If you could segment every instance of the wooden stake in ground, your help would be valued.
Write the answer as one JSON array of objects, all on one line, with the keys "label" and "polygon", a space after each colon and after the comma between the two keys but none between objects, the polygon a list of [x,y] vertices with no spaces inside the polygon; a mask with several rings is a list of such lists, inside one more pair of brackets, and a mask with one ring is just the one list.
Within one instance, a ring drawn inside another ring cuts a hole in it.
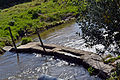
[{"label": "wooden stake in ground", "polygon": [[[12,34],[11,29],[12,28],[8,27],[10,34],[12,40],[15,50],[17,50],[17,49],[14,39]],[[17,59],[19,63],[19,54],[17,52]]]},{"label": "wooden stake in ground", "polygon": [[11,30],[11,29],[12,28],[8,27],[10,34],[12,41],[13,44],[15,49],[17,49],[16,45],[14,41],[13,36]]},{"label": "wooden stake in ground", "polygon": [[46,54],[46,51],[41,38],[39,33],[38,28],[36,28],[36,32],[38,35],[41,45],[41,46],[43,49]]}]

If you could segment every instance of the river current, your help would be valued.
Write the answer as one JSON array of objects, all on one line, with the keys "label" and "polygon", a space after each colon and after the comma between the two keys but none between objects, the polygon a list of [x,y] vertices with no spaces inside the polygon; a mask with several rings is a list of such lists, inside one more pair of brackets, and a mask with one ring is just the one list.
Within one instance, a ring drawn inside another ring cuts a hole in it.
[{"label": "river current", "polygon": [[[19,56],[19,61],[16,54],[11,52],[7,52],[2,56],[0,56],[0,80],[40,80],[38,79],[42,76],[48,76],[48,78],[50,77],[51,79],[48,80],[53,80],[52,79],[53,76],[54,80],[60,79],[67,80],[102,80],[96,76],[90,76],[88,71],[82,67],[82,65],[80,66],[73,63],[70,63],[63,60],[58,59],[52,56],[44,56],[38,53],[28,54],[30,53],[20,53]],[[55,44],[59,45],[73,48],[78,49],[94,52],[95,52],[94,48],[90,49],[91,48],[86,48],[85,45],[84,40],[81,38],[82,32],[79,28],[78,24],[76,23],[69,23],[66,25],[61,25],[67,27],[62,27],[61,29],[57,29],[62,26],[58,26],[57,28],[51,28],[53,29],[49,30],[50,33],[42,36],[42,39],[44,43]],[[38,37],[34,38],[34,41],[39,41]],[[49,79],[45,79],[47,80]]]}]

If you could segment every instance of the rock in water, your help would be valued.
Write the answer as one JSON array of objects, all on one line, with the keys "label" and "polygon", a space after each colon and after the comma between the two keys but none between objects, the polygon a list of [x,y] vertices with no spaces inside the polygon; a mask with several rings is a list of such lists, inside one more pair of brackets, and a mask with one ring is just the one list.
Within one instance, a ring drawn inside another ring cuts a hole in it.
[{"label": "rock in water", "polygon": [[39,79],[38,77],[38,80],[64,80],[62,79],[54,78],[54,77],[46,75],[42,75]]}]

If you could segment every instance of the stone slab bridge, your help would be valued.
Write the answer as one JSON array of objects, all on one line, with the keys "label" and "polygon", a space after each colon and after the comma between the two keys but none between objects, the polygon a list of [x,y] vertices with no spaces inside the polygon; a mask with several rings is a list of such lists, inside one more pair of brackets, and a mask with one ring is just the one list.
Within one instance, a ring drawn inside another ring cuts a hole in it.
[{"label": "stone slab bridge", "polygon": [[39,42],[31,42],[25,45],[22,45],[18,47],[17,46],[17,50],[13,49],[15,48],[5,47],[4,50],[15,52],[14,51],[17,53],[30,53],[28,54],[36,53],[44,55],[56,56],[54,57],[64,60],[68,62],[73,63],[80,65],[82,65],[84,68],[89,69],[87,68],[92,67],[94,69],[93,74],[94,75],[96,75],[103,79],[109,78],[110,76],[111,71],[115,68],[114,67],[110,65],[106,64],[105,65],[102,61],[102,58],[98,55],[94,53],[81,50],[79,50],[67,47],[55,45],[53,44],[44,44],[44,45],[46,52],[44,52],[42,47],[41,46]]}]

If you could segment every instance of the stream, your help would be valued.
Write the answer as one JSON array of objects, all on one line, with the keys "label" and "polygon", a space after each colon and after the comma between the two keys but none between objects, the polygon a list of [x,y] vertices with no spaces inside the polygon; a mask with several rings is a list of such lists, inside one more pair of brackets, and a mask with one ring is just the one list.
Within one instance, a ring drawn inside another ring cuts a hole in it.
[{"label": "stream", "polygon": [[[16,54],[11,52],[7,52],[2,56],[0,56],[0,80],[39,80],[38,78],[42,76],[45,76],[57,78],[65,80],[101,80],[99,77],[95,76],[90,76],[88,71],[84,68],[83,69],[82,65],[80,66],[73,63],[70,63],[63,60],[58,59],[52,56],[45,56],[40,54],[34,53],[33,54],[23,53],[19,54],[19,61],[18,58],[16,56],[18,55]],[[53,44],[55,44],[59,45],[73,48],[87,51],[96,52],[94,48],[87,48],[85,43],[81,36],[82,35],[82,31],[79,29],[79,25],[77,23],[73,22],[74,23],[69,23],[58,26],[51,29],[42,33],[41,36],[44,43]],[[34,41],[38,42],[39,40],[35,34],[33,37]],[[49,80],[58,80],[56,79],[46,79]]]}]

